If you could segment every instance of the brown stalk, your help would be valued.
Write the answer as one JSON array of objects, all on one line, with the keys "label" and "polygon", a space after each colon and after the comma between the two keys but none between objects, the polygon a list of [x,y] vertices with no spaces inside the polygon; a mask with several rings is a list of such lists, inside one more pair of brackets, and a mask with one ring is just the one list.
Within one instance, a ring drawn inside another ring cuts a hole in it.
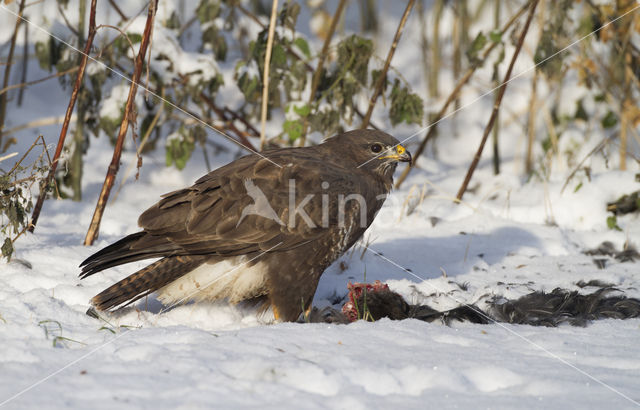
[{"label": "brown stalk", "polygon": [[374,93],[370,99],[368,109],[363,119],[361,127],[363,129],[368,127],[371,116],[377,100],[382,91],[382,88],[386,80],[386,75],[404,28],[406,22],[416,0],[409,0],[398,26],[392,44],[390,48],[384,65],[376,84]]},{"label": "brown stalk", "polygon": [[244,133],[248,135],[248,136],[259,137],[259,132],[245,117],[241,116],[235,111],[226,106],[223,109],[224,113],[229,114],[233,120],[237,120],[241,122],[247,129],[251,133]]},{"label": "brown stalk", "polygon": [[[233,122],[233,120],[229,120],[225,112],[226,110],[233,113],[232,116],[235,117],[240,117],[228,108],[222,109],[215,105],[214,101],[205,94],[201,92],[199,96],[205,103],[210,108],[214,111],[227,126],[228,128],[236,134],[238,138],[240,143],[250,150],[255,152],[256,150],[247,137],[247,133],[242,131],[237,128]],[[254,128],[253,131],[257,131]],[[255,135],[258,136],[257,132]]]},{"label": "brown stalk", "polygon": [[[24,28],[24,40],[23,51],[22,70],[20,82],[24,84],[27,80],[27,75],[29,59],[29,25],[25,23]],[[17,104],[18,107],[21,107],[24,95],[24,90],[25,89],[21,88],[18,93]]]},{"label": "brown stalk", "polygon": [[108,1],[113,8],[123,21],[127,21],[128,19],[127,17],[115,2],[114,0],[108,0]]},{"label": "brown stalk", "polygon": [[[267,26],[262,23],[259,18],[252,13],[247,9],[240,4],[235,4],[234,7],[240,11],[252,20],[261,27],[265,29]],[[288,54],[292,55],[293,57],[302,62],[305,68],[309,72],[313,72],[314,70],[312,66],[310,65],[299,55],[290,47],[283,44]],[[355,106],[355,112],[360,118],[364,118],[364,114]],[[375,124],[370,122],[369,127],[377,130],[381,128],[375,125]]]},{"label": "brown stalk", "polygon": [[535,68],[532,80],[532,87],[527,128],[527,144],[525,158],[525,171],[527,175],[531,174],[533,167],[533,149],[535,137],[535,125],[536,113],[538,108],[537,99],[537,92],[538,72]]},{"label": "brown stalk", "polygon": [[59,158],[63,149],[66,136],[69,125],[76,101],[78,97],[78,93],[83,82],[84,74],[88,59],[89,53],[91,49],[96,30],[95,17],[97,0],[92,0],[90,11],[90,19],[89,30],[81,62],[80,63],[77,76],[68,106],[66,111],[64,120],[59,137],[58,142],[51,166],[50,170],[47,176],[42,182],[40,186],[40,193],[32,214],[32,220],[29,228],[29,232],[33,232],[37,223],[47,193],[48,187],[55,174]]},{"label": "brown stalk", "polygon": [[[467,83],[478,68],[482,66],[481,62],[483,62],[498,44],[493,42],[484,51],[479,63],[474,65],[467,70],[463,77],[459,80],[436,116],[429,126],[426,134],[413,156],[416,160],[422,154],[427,144],[433,137],[437,128],[437,125],[444,117],[450,104],[455,101],[463,86]],[[500,34],[503,35],[527,9],[530,3],[527,3],[516,12],[503,27]],[[399,188],[413,167],[406,167],[396,183],[396,188]]]},{"label": "brown stalk", "polygon": [[441,63],[440,62],[441,51],[440,40],[440,23],[444,8],[444,0],[436,0],[433,6],[434,10],[433,14],[434,18],[432,29],[432,41],[430,47],[431,54],[429,72],[428,84],[429,90],[429,95],[431,98],[435,98],[439,97],[439,75]]},{"label": "brown stalk", "polygon": [[[501,162],[500,158],[499,139],[500,126],[499,113],[496,123],[493,129],[492,135],[493,157],[493,162],[494,174],[496,175],[500,174],[500,168]],[[501,5],[499,0],[495,0],[494,5],[494,30],[499,30],[500,12],[500,7]],[[499,63],[494,64],[492,78],[494,87],[498,87],[499,75]],[[456,100],[455,110],[459,109],[459,99]]]},{"label": "brown stalk", "polygon": [[[38,145],[38,141],[41,141],[43,151],[35,162],[39,162],[43,157],[46,153],[46,155],[50,168],[52,164],[47,148],[46,143],[43,136],[39,135],[34,141],[30,147],[23,155],[14,165],[12,169],[6,175],[11,175],[21,164],[27,157],[34,147]],[[13,187],[24,182],[31,182],[28,187],[29,191],[38,178],[36,174],[34,174],[24,178],[10,182]],[[30,229],[32,223],[28,223],[26,227],[19,232],[11,241],[13,243],[26,231]],[[3,159],[11,157],[10,155],[0,159],[0,161]],[[55,186],[57,195],[60,195],[57,191],[57,186]]]},{"label": "brown stalk", "polygon": [[[308,102],[310,108],[315,100],[315,96],[323,70],[324,63],[328,53],[329,47],[339,20],[346,4],[346,0],[340,0],[333,17],[319,57],[316,68],[313,74],[311,86],[311,90]],[[306,137],[309,125],[308,116],[304,118],[303,129],[300,139],[300,146],[304,146],[306,141]]]},{"label": "brown stalk", "polygon": [[[10,46],[3,80],[3,89],[7,88],[9,82],[11,69],[15,49],[15,45],[20,25],[22,21],[22,16],[25,5],[25,0],[21,0],[13,34],[11,38]],[[7,94],[5,93],[0,96],[0,130],[1,132],[4,128],[6,116]],[[0,150],[2,146],[2,139],[0,136]]]},{"label": "brown stalk", "polygon": [[84,245],[92,245],[98,235],[100,224],[108,198],[120,165],[120,158],[126,134],[131,120],[135,119],[134,107],[135,97],[143,67],[144,60],[150,40],[150,36],[157,7],[157,0],[152,0],[149,4],[147,18],[141,42],[139,51],[135,59],[134,71],[121,125],[114,150],[113,157],[108,169],[102,189],[99,196],[89,229],[85,238]]},{"label": "brown stalk", "polygon": [[513,68],[523,44],[531,22],[535,13],[535,10],[538,4],[538,0],[533,0],[530,5],[529,12],[525,25],[521,33],[507,71],[504,77],[500,88],[496,97],[492,113],[488,123],[485,128],[481,142],[456,197],[457,203],[460,202],[481,157],[484,146],[487,140],[488,136],[492,129],[499,111],[500,105],[506,90]]},{"label": "brown stalk", "polygon": [[78,70],[80,66],[75,66],[63,71],[61,71],[51,75],[35,80],[27,82],[23,82],[19,84],[13,84],[4,88],[0,90],[0,95],[4,94],[10,90],[19,88],[21,89],[42,82],[68,74],[72,73]]},{"label": "brown stalk", "polygon": [[263,77],[263,86],[261,110],[261,119],[260,142],[260,150],[265,149],[266,139],[266,126],[269,90],[269,74],[271,55],[275,32],[276,21],[278,2],[278,0],[272,0],[272,7],[267,42],[267,46],[265,54]]}]

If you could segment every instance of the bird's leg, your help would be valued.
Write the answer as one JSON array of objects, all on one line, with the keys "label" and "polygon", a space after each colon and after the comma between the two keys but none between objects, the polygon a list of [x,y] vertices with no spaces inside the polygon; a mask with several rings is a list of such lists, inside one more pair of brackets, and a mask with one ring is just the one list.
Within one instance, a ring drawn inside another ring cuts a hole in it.
[{"label": "bird's leg", "polygon": [[281,316],[278,309],[275,304],[271,304],[272,311],[275,319],[276,321],[280,322]]}]

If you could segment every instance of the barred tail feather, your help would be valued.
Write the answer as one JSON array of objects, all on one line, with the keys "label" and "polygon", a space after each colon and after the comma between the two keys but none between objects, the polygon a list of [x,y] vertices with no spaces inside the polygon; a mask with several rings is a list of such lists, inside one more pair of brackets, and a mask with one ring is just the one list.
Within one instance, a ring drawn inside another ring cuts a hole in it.
[{"label": "barred tail feather", "polygon": [[166,257],[153,263],[111,286],[92,298],[91,303],[97,309],[102,311],[109,310],[115,310],[126,306],[152,293],[204,263],[206,257],[171,256],[173,257]]}]

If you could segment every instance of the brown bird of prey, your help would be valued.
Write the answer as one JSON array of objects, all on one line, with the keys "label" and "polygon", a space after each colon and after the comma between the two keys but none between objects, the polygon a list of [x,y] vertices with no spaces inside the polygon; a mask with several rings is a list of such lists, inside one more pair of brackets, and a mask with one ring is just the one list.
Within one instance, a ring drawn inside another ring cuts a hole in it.
[{"label": "brown bird of prey", "polygon": [[184,301],[225,300],[231,303],[253,301],[265,310],[271,307],[275,318],[282,321],[296,321],[303,311],[309,309],[320,277],[326,268],[352,246],[369,227],[392,187],[397,162],[411,162],[410,153],[393,137],[381,131],[357,130],[337,135],[316,146],[275,149],[245,156],[207,174],[190,187],[169,193],[139,217],[138,223],[142,230],[127,236],[86,259],[82,264],[81,279],[114,266],[145,259],[161,258],[94,296],[90,303],[99,310],[113,310],[127,305],[154,292],[165,306]]}]

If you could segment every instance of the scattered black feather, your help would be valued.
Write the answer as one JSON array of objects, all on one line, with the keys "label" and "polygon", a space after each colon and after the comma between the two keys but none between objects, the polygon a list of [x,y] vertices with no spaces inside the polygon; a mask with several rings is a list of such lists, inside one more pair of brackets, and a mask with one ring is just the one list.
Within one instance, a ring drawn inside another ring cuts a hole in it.
[{"label": "scattered black feather", "polygon": [[[636,260],[640,260],[640,254],[634,245],[627,242],[624,247],[621,251],[617,251],[613,243],[609,241],[603,241],[597,248],[585,251],[585,254],[595,256],[610,256],[621,262],[633,262]],[[594,259],[594,262],[598,265],[598,259]]]},{"label": "scattered black feather", "polygon": [[587,281],[586,283],[583,279],[575,283],[575,285],[581,288],[590,287],[608,288],[612,288],[614,285],[610,283],[604,282],[600,280],[594,279]]},{"label": "scattered black feather", "polygon": [[612,212],[617,215],[632,213],[638,211],[640,202],[640,190],[627,195],[624,195],[617,200],[613,202],[607,203],[607,211]]},{"label": "scattered black feather", "polygon": [[[604,287],[586,296],[576,292],[557,288],[549,293],[537,291],[513,300],[506,300],[502,298],[495,298],[489,302],[489,309],[485,312],[475,305],[463,305],[447,311],[439,311],[426,305],[412,305],[406,302],[401,295],[388,289],[366,293],[366,298],[362,295],[356,299],[356,304],[366,311],[361,317],[376,320],[387,318],[394,320],[415,319],[429,322],[440,321],[447,325],[454,321],[468,322],[482,324],[497,322],[538,326],[555,327],[565,323],[575,326],[585,326],[591,321],[601,319],[626,319],[640,317],[640,300],[620,295],[611,295],[616,289],[609,287]],[[315,309],[304,320],[310,322],[343,323],[352,322],[343,312],[329,307],[321,310]],[[590,281],[591,285],[585,283],[584,286],[597,286],[606,284],[596,281]]]},{"label": "scattered black feather", "polygon": [[586,295],[580,294],[576,291],[570,291],[557,288],[550,293],[535,292],[515,300],[500,304],[493,304],[492,315],[498,320],[504,322],[537,326],[557,326],[563,323],[568,323],[575,326],[585,326],[593,320],[612,318],[617,319],[624,319],[640,317],[640,300],[619,295],[609,297],[610,293],[617,290],[613,288],[602,288],[593,293]]}]

